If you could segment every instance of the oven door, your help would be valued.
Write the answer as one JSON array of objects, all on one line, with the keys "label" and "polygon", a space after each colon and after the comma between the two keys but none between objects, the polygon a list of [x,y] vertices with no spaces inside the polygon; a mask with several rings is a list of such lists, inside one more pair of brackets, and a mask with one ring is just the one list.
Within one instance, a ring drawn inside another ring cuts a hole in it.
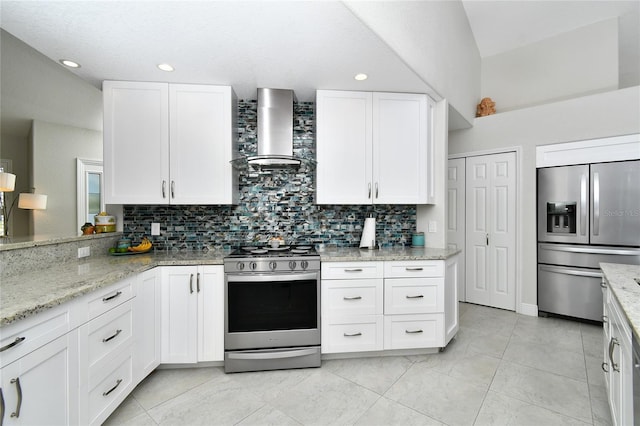
[{"label": "oven door", "polygon": [[227,274],[225,281],[225,350],[296,347],[320,345],[320,287],[319,272],[309,272],[307,273],[275,274]]}]

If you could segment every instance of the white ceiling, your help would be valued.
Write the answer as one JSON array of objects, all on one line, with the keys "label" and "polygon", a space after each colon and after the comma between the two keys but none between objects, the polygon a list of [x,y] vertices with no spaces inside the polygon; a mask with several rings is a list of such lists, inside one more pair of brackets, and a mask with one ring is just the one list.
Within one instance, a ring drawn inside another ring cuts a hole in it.
[{"label": "white ceiling", "polygon": [[[17,1],[1,0],[0,26],[53,60],[67,58],[82,63],[82,68],[72,71],[98,88],[105,79],[180,82],[231,85],[241,99],[255,99],[256,87],[292,88],[301,101],[313,100],[316,89],[411,91],[430,92],[428,85],[405,64],[388,45],[365,26],[342,2],[332,1],[71,1]],[[638,1],[469,1],[463,2],[481,56],[490,56],[595,22],[621,15],[621,63],[638,67],[640,53]],[[158,71],[156,63],[169,62],[177,69],[172,73]],[[359,72],[365,72],[371,77],[364,82],[356,82],[352,77]],[[624,55],[636,58],[625,62]]]}]

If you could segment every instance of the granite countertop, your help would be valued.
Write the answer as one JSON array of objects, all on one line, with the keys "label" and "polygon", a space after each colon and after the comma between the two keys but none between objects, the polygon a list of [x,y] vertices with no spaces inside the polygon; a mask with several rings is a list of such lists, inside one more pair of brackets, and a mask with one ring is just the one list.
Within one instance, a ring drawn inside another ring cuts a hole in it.
[{"label": "granite countertop", "polygon": [[[216,250],[209,251],[161,252],[128,256],[119,256],[101,255],[62,263],[52,267],[41,269],[34,269],[29,272],[3,278],[0,283],[0,327],[5,326],[71,300],[75,298],[115,283],[132,275],[138,274],[157,266],[184,265],[222,265],[224,258],[230,251]],[[444,260],[456,254],[460,250],[423,248],[388,248],[377,250],[361,250],[357,248],[331,248],[320,253],[322,261],[367,261],[416,260]]]},{"label": "granite countertop", "polygon": [[629,323],[637,337],[640,337],[640,302],[640,285],[635,282],[633,278],[640,278],[640,265],[601,263],[600,266],[603,273],[610,285],[612,292],[618,301],[628,319]]}]

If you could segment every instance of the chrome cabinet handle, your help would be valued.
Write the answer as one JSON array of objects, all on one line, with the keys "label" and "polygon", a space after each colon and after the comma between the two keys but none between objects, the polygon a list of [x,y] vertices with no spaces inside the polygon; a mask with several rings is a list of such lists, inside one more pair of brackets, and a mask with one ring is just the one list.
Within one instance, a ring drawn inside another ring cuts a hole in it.
[{"label": "chrome cabinet handle", "polygon": [[486,237],[486,246],[489,246],[489,235],[487,232]]},{"label": "chrome cabinet handle", "polygon": [[189,281],[190,289],[190,290],[191,295],[194,291],[193,288],[193,274],[191,274],[190,277],[190,283]]},{"label": "chrome cabinet handle", "polygon": [[608,317],[605,315],[603,315],[602,318],[603,323],[605,323],[605,325],[608,321]]},{"label": "chrome cabinet handle", "polygon": [[601,367],[601,368],[605,373],[609,373],[608,364],[606,362],[602,362]]},{"label": "chrome cabinet handle", "polygon": [[602,281],[600,284],[601,287],[603,288],[607,288],[607,285],[605,281]]},{"label": "chrome cabinet handle", "polygon": [[175,181],[172,180],[171,183],[171,198],[174,199],[175,197],[174,190],[175,192]]},{"label": "chrome cabinet handle", "polygon": [[117,329],[117,331],[112,336],[102,339],[103,343],[109,342],[110,341],[119,335],[122,331],[121,329]]},{"label": "chrome cabinet handle", "polygon": [[0,348],[0,352],[2,352],[16,346],[26,339],[26,337],[17,337],[14,341]]},{"label": "chrome cabinet handle", "polygon": [[375,186],[375,197],[376,199],[379,198],[379,191],[378,184],[376,181]]},{"label": "chrome cabinet handle", "polygon": [[344,337],[353,337],[362,336],[362,334],[361,332],[357,332],[355,333],[343,333]]},{"label": "chrome cabinet handle", "polygon": [[360,296],[352,296],[350,297],[347,296],[343,297],[343,300],[360,300],[363,298]]},{"label": "chrome cabinet handle", "polygon": [[417,330],[405,330],[405,333],[408,334],[416,334],[423,333],[423,330],[419,329]]},{"label": "chrome cabinet handle", "polygon": [[600,206],[600,196],[599,173],[594,172],[593,176],[594,180],[593,206],[593,235],[598,236],[599,234],[599,228]]},{"label": "chrome cabinet handle", "polygon": [[2,388],[0,388],[0,426],[2,426],[4,418],[5,410],[5,404],[4,397],[2,392]]},{"label": "chrome cabinet handle", "polygon": [[408,271],[423,271],[424,268],[420,267],[406,267],[405,270]]},{"label": "chrome cabinet handle", "polygon": [[162,198],[166,198],[166,182],[164,179],[162,182]]},{"label": "chrome cabinet handle", "polygon": [[613,352],[616,345],[620,345],[617,339],[618,338],[612,337],[609,344],[609,358],[611,363],[611,367],[614,372],[619,372],[620,370],[618,364],[616,364],[613,360]]},{"label": "chrome cabinet handle", "polygon": [[19,378],[15,378],[10,380],[10,383],[16,385],[16,390],[18,398],[15,412],[12,412],[10,416],[11,417],[19,418],[21,408],[22,400],[22,391]]},{"label": "chrome cabinet handle", "polygon": [[197,282],[196,288],[197,286],[197,291],[199,294],[200,290],[200,273],[197,273],[197,280],[196,284]]},{"label": "chrome cabinet handle", "polygon": [[581,179],[581,184],[580,207],[581,210],[580,215],[580,235],[586,235],[586,228],[587,206],[587,176],[582,174]]},{"label": "chrome cabinet handle", "polygon": [[117,291],[116,293],[110,296],[106,297],[105,297],[101,300],[106,303],[107,302],[120,296],[122,293],[121,291]]},{"label": "chrome cabinet handle", "polygon": [[404,296],[408,299],[415,299],[422,298],[425,296],[421,295],[417,295],[413,296],[408,295]]},{"label": "chrome cabinet handle", "polygon": [[369,183],[368,186],[368,199],[371,199],[372,191],[371,183]]},{"label": "chrome cabinet handle", "polygon": [[353,268],[349,269],[344,269],[344,272],[361,272],[364,270],[361,268]]},{"label": "chrome cabinet handle", "polygon": [[124,379],[118,379],[114,387],[105,392],[103,392],[103,396],[107,396],[111,393],[120,385],[123,380]]}]

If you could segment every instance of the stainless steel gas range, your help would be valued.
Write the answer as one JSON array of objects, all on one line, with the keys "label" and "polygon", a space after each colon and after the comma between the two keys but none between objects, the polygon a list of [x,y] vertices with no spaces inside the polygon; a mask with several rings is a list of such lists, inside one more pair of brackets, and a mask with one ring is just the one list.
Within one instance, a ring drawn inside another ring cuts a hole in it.
[{"label": "stainless steel gas range", "polygon": [[259,247],[240,247],[224,259],[225,281],[225,372],[233,372],[314,367],[320,367],[320,258],[312,246],[299,246]]}]

